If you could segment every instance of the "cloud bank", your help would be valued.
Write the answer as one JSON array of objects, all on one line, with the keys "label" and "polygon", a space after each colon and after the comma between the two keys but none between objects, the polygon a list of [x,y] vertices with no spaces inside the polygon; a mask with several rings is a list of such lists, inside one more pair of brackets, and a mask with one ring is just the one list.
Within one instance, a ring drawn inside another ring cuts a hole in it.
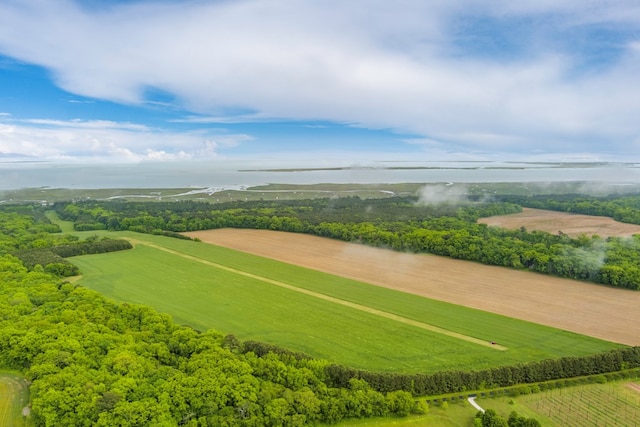
[{"label": "cloud bank", "polygon": [[[150,90],[170,93],[181,107],[198,115],[220,117],[221,122],[252,117],[292,120],[325,120],[371,128],[390,129],[419,136],[410,142],[444,154],[451,148],[471,153],[597,153],[601,157],[629,158],[640,153],[640,85],[636,84],[640,73],[640,5],[635,1],[474,1],[368,0],[338,1],[284,0],[188,1],[184,2],[142,1],[92,7],[79,1],[7,0],[0,5],[0,52],[16,59],[48,68],[59,87],[74,94],[132,105],[147,103]],[[162,144],[196,144],[197,135],[166,135],[151,154],[129,149],[137,156],[162,156]],[[73,138],[64,125],[48,135],[55,147],[62,147]],[[144,130],[118,129],[124,137]],[[88,128],[73,128],[87,137]],[[98,138],[96,143],[109,145],[109,141]],[[117,153],[124,145],[110,147]]]},{"label": "cloud bank", "polygon": [[139,125],[106,121],[69,121],[39,120],[17,121],[0,119],[0,153],[6,158],[26,158],[71,161],[77,159],[101,161],[105,158],[121,162],[135,162],[147,160],[182,160],[212,158],[217,157],[219,149],[250,140],[248,135],[218,134],[195,132],[168,132]]}]

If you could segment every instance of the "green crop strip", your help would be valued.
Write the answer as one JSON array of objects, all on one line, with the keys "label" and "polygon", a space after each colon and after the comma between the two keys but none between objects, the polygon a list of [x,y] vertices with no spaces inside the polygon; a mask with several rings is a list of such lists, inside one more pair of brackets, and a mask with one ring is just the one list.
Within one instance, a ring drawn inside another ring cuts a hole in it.
[{"label": "green crop strip", "polygon": [[216,263],[164,247],[146,242],[130,239],[131,243],[147,245],[156,249],[202,263],[215,268],[261,281],[290,290],[301,293],[372,314],[440,334],[498,350],[506,351],[507,347],[497,344],[428,324],[359,304],[347,301],[309,290],[297,287],[286,283],[243,271]]}]

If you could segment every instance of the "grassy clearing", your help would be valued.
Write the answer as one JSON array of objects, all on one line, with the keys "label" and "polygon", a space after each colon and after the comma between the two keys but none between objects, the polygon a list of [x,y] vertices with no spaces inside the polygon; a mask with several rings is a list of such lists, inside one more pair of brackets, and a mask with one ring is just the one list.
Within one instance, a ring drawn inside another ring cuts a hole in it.
[{"label": "grassy clearing", "polygon": [[28,404],[29,395],[28,388],[23,378],[12,373],[0,372],[0,426],[25,426],[29,425],[26,418],[22,415],[22,411]]},{"label": "grassy clearing", "polygon": [[[147,235],[118,233],[111,236],[128,236],[200,259],[190,259],[139,243],[133,251],[73,258],[85,275],[79,283],[118,300],[145,304],[172,315],[176,320],[202,330],[211,328],[246,339],[261,340],[354,367],[377,370],[407,372],[431,372],[444,369],[475,369],[560,356],[586,354],[615,348],[614,344],[554,329],[369,285],[211,245]],[[266,282],[263,278],[276,281],[413,320],[486,341],[496,341],[510,349],[502,352],[414,326]],[[208,265],[202,260],[261,277],[257,278]]]},{"label": "grassy clearing", "polygon": [[47,218],[54,224],[58,224],[58,225],[63,233],[74,233],[74,223],[71,221],[64,221],[60,219],[58,215],[55,211],[50,210],[46,212]]}]

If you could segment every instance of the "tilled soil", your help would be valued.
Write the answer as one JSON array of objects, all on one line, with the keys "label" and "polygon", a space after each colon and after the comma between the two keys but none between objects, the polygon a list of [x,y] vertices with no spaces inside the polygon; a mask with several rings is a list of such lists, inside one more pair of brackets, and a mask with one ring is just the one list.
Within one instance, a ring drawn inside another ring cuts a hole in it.
[{"label": "tilled soil", "polygon": [[424,254],[408,254],[308,235],[262,230],[238,229],[219,229],[185,233],[206,242],[372,284],[500,314],[629,345],[640,345],[640,323],[637,318],[640,305],[640,292],[613,288],[521,271]]},{"label": "tilled soil", "polygon": [[549,232],[555,234],[562,232],[570,236],[575,237],[584,234],[589,237],[596,235],[604,238],[615,236],[626,237],[636,234],[640,234],[640,225],[622,223],[607,217],[591,216],[536,209],[523,208],[523,212],[514,214],[489,217],[480,219],[478,222],[494,226],[499,226],[505,228],[516,229],[524,226],[528,231],[536,230]]}]

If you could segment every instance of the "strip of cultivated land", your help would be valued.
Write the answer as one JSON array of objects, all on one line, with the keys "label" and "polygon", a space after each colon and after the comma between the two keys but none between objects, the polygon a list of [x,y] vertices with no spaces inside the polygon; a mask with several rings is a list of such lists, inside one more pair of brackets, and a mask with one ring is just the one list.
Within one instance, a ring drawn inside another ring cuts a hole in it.
[{"label": "strip of cultivated land", "polygon": [[372,314],[402,323],[414,326],[423,329],[494,349],[501,350],[507,350],[507,348],[494,342],[490,342],[421,322],[363,305],[351,302],[288,284],[244,271],[233,268],[192,256],[157,245],[136,240],[131,239],[132,242],[139,244],[145,244],[151,247],[188,259],[194,260],[209,266],[217,268],[236,274],[258,280],[293,291],[302,293],[310,296]]},{"label": "strip of cultivated land", "polygon": [[[402,372],[432,372],[445,369],[478,369],[557,357],[591,354],[615,348],[616,344],[568,332],[393,290],[214,245],[130,232],[116,232],[108,235],[140,240],[133,250],[72,258],[85,274],[78,283],[120,301],[144,304],[172,315],[177,322],[190,325],[200,330],[214,329],[224,333],[231,333],[243,340],[259,340],[356,368]],[[461,336],[471,337],[486,343],[493,341],[508,349],[498,352],[495,347],[465,340]]]},{"label": "strip of cultivated land", "polygon": [[560,231],[570,236],[575,237],[585,234],[587,236],[598,235],[603,238],[610,237],[626,237],[636,234],[640,234],[640,225],[630,224],[619,222],[607,217],[584,215],[528,208],[524,208],[521,213],[488,217],[481,219],[477,222],[493,226],[514,229],[524,226],[528,230],[534,230],[545,231],[557,235]]},{"label": "strip of cultivated land", "polygon": [[435,299],[504,315],[628,345],[640,345],[640,324],[637,313],[640,302],[640,292],[612,288],[528,272],[515,270],[424,254],[408,254],[313,236],[264,230],[220,229],[186,233],[205,242],[369,283]]}]

